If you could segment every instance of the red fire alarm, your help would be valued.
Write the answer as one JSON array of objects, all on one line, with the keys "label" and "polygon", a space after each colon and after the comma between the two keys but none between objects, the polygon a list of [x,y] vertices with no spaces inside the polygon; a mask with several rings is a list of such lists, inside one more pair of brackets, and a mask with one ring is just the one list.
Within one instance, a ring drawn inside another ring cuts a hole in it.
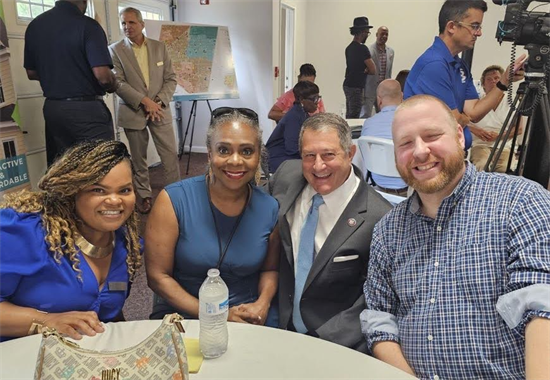
[{"label": "red fire alarm", "polygon": [[200,0],[200,4],[203,5],[209,5],[210,1],[208,0]]}]

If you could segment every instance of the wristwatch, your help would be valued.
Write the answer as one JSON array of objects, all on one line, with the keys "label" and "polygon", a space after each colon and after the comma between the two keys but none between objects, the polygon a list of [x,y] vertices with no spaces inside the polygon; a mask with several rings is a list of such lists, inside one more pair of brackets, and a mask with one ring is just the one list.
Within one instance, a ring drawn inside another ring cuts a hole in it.
[{"label": "wristwatch", "polygon": [[507,91],[508,89],[509,88],[500,81],[499,80],[496,84],[496,88],[497,86],[500,90],[504,91]]}]

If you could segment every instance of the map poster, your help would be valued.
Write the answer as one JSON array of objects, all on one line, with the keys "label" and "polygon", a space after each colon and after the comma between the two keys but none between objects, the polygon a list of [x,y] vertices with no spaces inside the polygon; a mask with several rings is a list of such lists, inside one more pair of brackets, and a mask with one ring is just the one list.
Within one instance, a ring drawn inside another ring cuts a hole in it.
[{"label": "map poster", "polygon": [[239,97],[228,29],[228,27],[185,24],[162,21],[154,21],[146,20],[145,30],[148,37],[159,40],[164,42],[172,61],[172,65],[177,77],[177,86],[174,96],[174,100],[195,100],[234,99]]}]

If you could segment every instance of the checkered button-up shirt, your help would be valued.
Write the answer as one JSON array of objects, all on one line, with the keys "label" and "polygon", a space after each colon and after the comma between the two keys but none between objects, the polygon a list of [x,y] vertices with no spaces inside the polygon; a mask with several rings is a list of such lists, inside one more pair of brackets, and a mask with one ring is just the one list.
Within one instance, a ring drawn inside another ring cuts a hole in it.
[{"label": "checkered button-up shirt", "polygon": [[477,172],[469,163],[465,175],[452,194],[441,203],[435,220],[421,214],[419,199],[416,194],[386,215],[376,226],[373,235],[368,275],[364,288],[367,308],[361,315],[362,327],[370,348],[377,341],[394,341],[399,343],[406,359],[418,377],[428,379],[517,379],[525,377],[524,358],[524,326],[535,316],[550,318],[550,193],[539,185],[525,179],[498,174]]},{"label": "checkered button-up shirt", "polygon": [[386,48],[380,49],[377,47],[378,51],[379,63],[380,65],[378,75],[378,83],[382,82],[386,78],[387,64],[387,52]]}]

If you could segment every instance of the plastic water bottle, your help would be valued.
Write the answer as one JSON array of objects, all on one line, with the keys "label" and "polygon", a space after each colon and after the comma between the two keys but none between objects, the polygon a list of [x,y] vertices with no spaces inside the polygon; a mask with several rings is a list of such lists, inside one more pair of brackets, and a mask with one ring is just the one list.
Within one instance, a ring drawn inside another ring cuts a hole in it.
[{"label": "plastic water bottle", "polygon": [[199,344],[204,357],[208,359],[218,357],[226,352],[228,343],[228,335],[227,322],[229,310],[228,295],[228,288],[221,277],[218,269],[210,269],[207,274],[208,276],[203,283],[199,291],[199,319],[200,323]]}]

